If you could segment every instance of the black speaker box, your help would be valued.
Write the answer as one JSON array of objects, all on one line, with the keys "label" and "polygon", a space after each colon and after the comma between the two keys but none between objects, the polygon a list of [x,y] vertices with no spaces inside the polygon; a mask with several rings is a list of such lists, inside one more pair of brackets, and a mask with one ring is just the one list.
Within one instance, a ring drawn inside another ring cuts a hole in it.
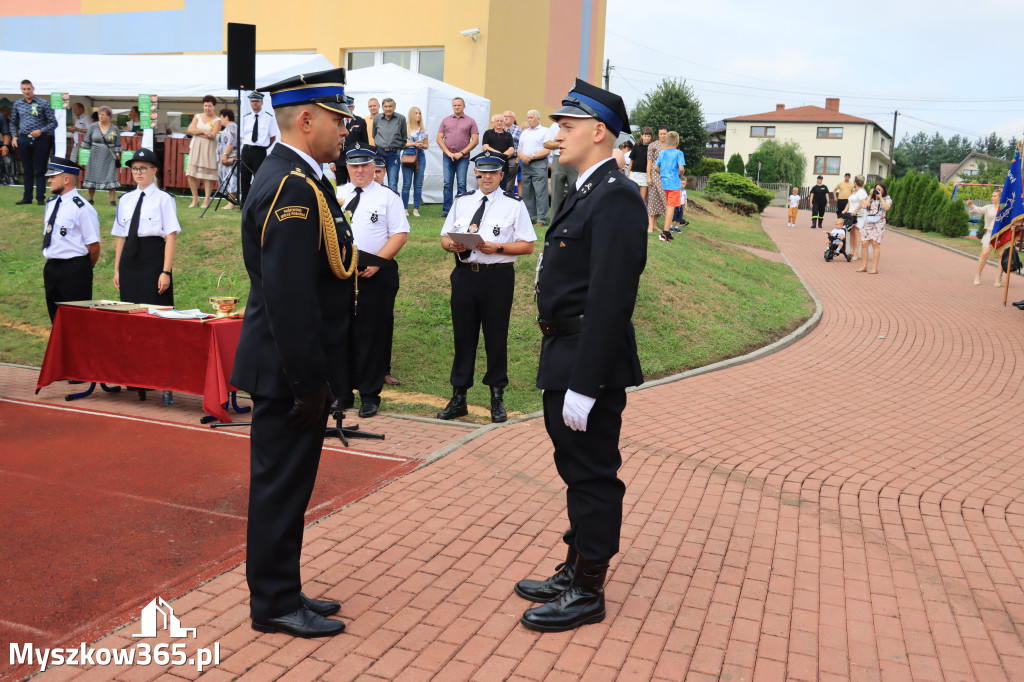
[{"label": "black speaker box", "polygon": [[255,25],[234,23],[227,23],[227,88],[231,90],[255,90]]}]

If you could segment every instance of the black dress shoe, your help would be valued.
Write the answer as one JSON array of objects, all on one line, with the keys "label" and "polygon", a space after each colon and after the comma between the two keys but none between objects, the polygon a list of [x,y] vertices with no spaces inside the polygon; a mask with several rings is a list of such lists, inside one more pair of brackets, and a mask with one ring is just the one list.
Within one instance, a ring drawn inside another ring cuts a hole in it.
[{"label": "black dress shoe", "polygon": [[1014,302],[1011,304],[1017,307],[1021,307],[1024,306],[1024,300],[1022,300],[1020,301]]},{"label": "black dress shoe", "polygon": [[32,203],[32,199],[24,199],[17,202],[16,201],[16,205],[28,205]]},{"label": "black dress shoe", "polygon": [[36,203],[41,206],[45,206],[46,205],[46,201],[43,199],[38,199]]},{"label": "black dress shoe", "polygon": [[464,416],[468,414],[468,409],[466,401],[466,388],[455,388],[453,392],[453,396],[445,408],[441,412],[437,414],[437,419],[450,420],[460,416]]},{"label": "black dress shoe", "polygon": [[340,603],[334,601],[318,600],[312,599],[300,592],[300,598],[303,606],[314,613],[324,617],[337,613],[341,607]]},{"label": "black dress shoe", "polygon": [[569,546],[565,562],[556,566],[556,573],[543,581],[536,581],[527,579],[519,581],[514,587],[514,592],[519,596],[530,601],[541,603],[547,603],[556,599],[571,586],[575,570],[575,563],[578,555],[574,547]]},{"label": "black dress shoe", "polygon": [[529,629],[545,632],[561,632],[574,629],[582,625],[600,622],[606,617],[603,586],[608,566],[607,561],[594,561],[585,559],[580,556],[577,560],[572,585],[556,599],[538,607],[527,610],[521,618],[521,623]]},{"label": "black dress shoe", "polygon": [[341,621],[329,620],[303,606],[295,611],[280,617],[264,619],[253,618],[251,624],[252,629],[259,632],[270,633],[278,632],[298,637],[309,638],[333,636],[339,634],[345,630],[345,624]]},{"label": "black dress shoe", "polygon": [[491,387],[491,403],[490,407],[492,423],[501,423],[507,421],[507,413],[503,401],[503,388]]},{"label": "black dress shoe", "polygon": [[371,402],[363,401],[358,412],[358,416],[364,418],[369,418],[377,415],[379,408],[379,404],[375,402]]}]

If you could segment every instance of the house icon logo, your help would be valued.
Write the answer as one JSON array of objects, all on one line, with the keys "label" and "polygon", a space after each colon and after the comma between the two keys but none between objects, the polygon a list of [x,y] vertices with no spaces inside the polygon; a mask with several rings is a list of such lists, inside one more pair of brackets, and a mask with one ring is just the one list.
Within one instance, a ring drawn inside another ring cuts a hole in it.
[{"label": "house icon logo", "polygon": [[172,607],[164,600],[158,596],[143,608],[141,612],[141,632],[131,636],[136,637],[157,637],[158,615],[162,616],[162,629],[169,631],[171,637],[187,637],[190,632],[194,639],[196,635],[196,628],[183,628],[179,620],[174,614]]}]

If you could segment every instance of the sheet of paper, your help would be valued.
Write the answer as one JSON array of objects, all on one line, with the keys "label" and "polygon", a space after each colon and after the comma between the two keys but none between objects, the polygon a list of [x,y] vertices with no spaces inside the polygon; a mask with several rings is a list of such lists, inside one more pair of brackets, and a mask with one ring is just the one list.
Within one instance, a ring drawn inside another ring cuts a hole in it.
[{"label": "sheet of paper", "polygon": [[483,237],[475,233],[448,232],[444,235],[453,241],[471,248],[476,245],[484,242]]},{"label": "sheet of paper", "polygon": [[151,308],[149,314],[163,318],[172,319],[205,319],[214,316],[211,314],[202,312],[198,309],[180,310],[163,310]]}]

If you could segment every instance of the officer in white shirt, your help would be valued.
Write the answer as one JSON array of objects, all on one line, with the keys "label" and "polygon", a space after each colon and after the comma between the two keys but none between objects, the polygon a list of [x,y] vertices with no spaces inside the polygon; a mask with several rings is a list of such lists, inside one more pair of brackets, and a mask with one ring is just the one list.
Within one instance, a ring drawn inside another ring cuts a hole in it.
[{"label": "officer in white shirt", "polygon": [[271,113],[262,110],[264,93],[254,91],[248,96],[251,110],[242,117],[240,136],[241,145],[239,174],[242,202],[247,197],[253,177],[267,156],[267,150],[281,135],[275,118]]},{"label": "officer in white shirt", "polygon": [[117,237],[114,272],[114,284],[119,289],[121,301],[174,306],[172,273],[176,234],[181,231],[177,217],[174,199],[155,185],[157,159],[152,149],[140,148],[126,165],[131,168],[133,180],[137,183],[136,189],[123,195],[118,204],[111,234]]},{"label": "officer in white shirt", "polygon": [[[483,383],[490,387],[492,422],[505,422],[507,416],[503,401],[504,388],[508,385],[507,364],[507,339],[515,282],[514,264],[517,256],[532,253],[536,236],[529,213],[524,202],[514,195],[499,188],[509,157],[491,150],[486,150],[473,159],[479,191],[470,191],[456,197],[441,232],[441,246],[455,255],[455,266],[450,277],[452,287],[451,306],[455,351],[450,379],[454,395],[438,418],[447,420],[468,414],[466,392],[472,386],[476,352],[482,326],[487,362]],[[476,233],[484,240],[470,248],[453,240],[448,233]]]},{"label": "officer in white shirt", "polygon": [[44,213],[44,233],[42,254],[46,259],[43,274],[46,303],[51,322],[55,319],[58,301],[92,300],[93,269],[100,255],[100,243],[99,222],[95,208],[78,194],[77,185],[81,170],[79,165],[65,158],[54,157],[50,160],[46,174],[53,196],[48,200]]},{"label": "officer in white shirt", "polygon": [[349,219],[358,256],[359,281],[352,338],[352,364],[360,399],[359,417],[372,417],[378,413],[381,392],[390,362],[390,339],[392,335],[394,303],[399,289],[399,268],[394,258],[407,241],[410,228],[400,194],[374,181],[376,147],[358,142],[344,150],[350,182],[338,188],[338,200]]}]

